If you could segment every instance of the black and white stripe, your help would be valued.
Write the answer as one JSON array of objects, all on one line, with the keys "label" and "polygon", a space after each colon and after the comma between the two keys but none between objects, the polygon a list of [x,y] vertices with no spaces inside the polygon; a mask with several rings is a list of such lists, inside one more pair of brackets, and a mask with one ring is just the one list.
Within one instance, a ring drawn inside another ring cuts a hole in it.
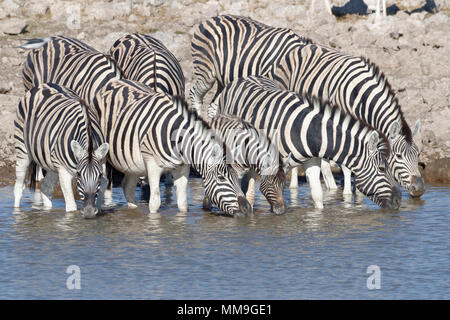
[{"label": "black and white stripe", "polygon": [[56,36],[43,39],[39,48],[34,41],[32,46],[33,50],[29,52],[23,69],[23,79],[26,90],[43,83],[55,83],[72,90],[90,106],[97,91],[112,79],[119,78],[121,74],[119,69],[111,58],[82,42],[76,39],[62,36]]},{"label": "black and white stripe", "polygon": [[[401,194],[393,178],[386,159],[389,155],[389,141],[383,135],[379,139],[379,134],[371,127],[340,110],[316,99],[303,98],[297,94],[287,91],[277,90],[275,85],[265,85],[269,80],[258,77],[249,77],[236,80],[227,85],[217,99],[217,111],[221,113],[230,114],[240,117],[260,129],[266,129],[269,137],[274,144],[273,136],[277,134],[279,138],[278,147],[282,159],[292,167],[311,159],[324,158],[333,160],[348,167],[355,175],[355,184],[358,189],[380,206],[397,209],[401,201]],[[313,175],[307,166],[306,171],[308,179]]]},{"label": "black and white stripe", "polygon": [[310,40],[299,36],[289,29],[271,27],[249,18],[229,15],[224,15],[211,18],[200,24],[195,30],[191,46],[195,81],[190,93],[191,106],[200,112],[204,95],[208,92],[217,80],[218,86],[217,96],[225,85],[238,78],[250,75],[267,75],[278,62],[283,57],[294,48],[311,42]]},{"label": "black and white stripe", "polygon": [[[15,201],[15,207],[19,207],[22,195],[26,171],[29,166],[37,165],[47,172],[41,185],[45,209],[51,208],[51,200],[54,186],[58,178],[64,195],[67,211],[73,211],[77,208],[75,202],[72,187],[72,180],[76,176],[78,193],[83,201],[81,212],[85,217],[94,217],[98,211],[96,207],[97,197],[100,191],[100,187],[103,174],[103,165],[109,146],[104,140],[97,116],[73,91],[58,85],[49,83],[40,85],[29,90],[21,100],[18,106],[15,123],[16,179],[14,191]],[[32,176],[32,180],[36,177]]]},{"label": "black and white stripe", "polygon": [[283,190],[285,182],[285,175],[283,169],[280,165],[278,150],[267,137],[263,130],[258,130],[250,124],[243,120],[237,117],[228,115],[218,114],[208,121],[211,128],[218,137],[227,147],[227,161],[232,163],[233,167],[241,177],[245,174],[243,183],[251,186],[246,188],[247,194],[247,198],[253,205],[254,197],[254,180],[259,176],[261,177],[260,184],[260,190],[271,205],[271,210],[277,214],[283,214],[286,210],[286,206],[283,197]]},{"label": "black and white stripe", "polygon": [[148,35],[142,34],[129,34],[117,40],[110,49],[109,54],[115,61],[122,71],[123,76],[127,79],[142,83],[150,87],[156,92],[165,92],[171,95],[185,96],[185,83],[183,71],[176,57],[166,48],[162,42]]},{"label": "black and white stripe", "polygon": [[183,99],[169,96],[165,93],[156,93],[141,84],[127,80],[114,80],[98,92],[95,103],[101,120],[102,130],[111,146],[109,157],[113,167],[125,174],[124,191],[127,202],[132,206],[135,201],[134,194],[137,177],[144,175],[148,176],[150,187],[150,212],[155,212],[160,208],[159,180],[162,173],[172,170],[177,197],[178,208],[182,211],[187,211],[187,198],[186,191],[190,165],[200,173],[204,181],[205,193],[215,205],[228,214],[232,215],[249,214],[251,207],[238,185],[237,174],[223,159],[223,146],[214,141],[214,136],[209,128],[196,114],[189,111]]},{"label": "black and white stripe", "polygon": [[[314,44],[309,44],[304,46],[293,48],[272,71],[270,76],[281,88],[303,94],[314,95],[330,101],[343,110],[364,121],[388,137],[390,141],[391,149],[390,156],[388,161],[395,178],[413,196],[420,196],[424,191],[423,180],[418,169],[418,161],[419,151],[413,139],[413,135],[420,130],[420,121],[417,121],[412,132],[405,119],[397,99],[386,78],[375,65],[365,58],[352,56],[326,47]],[[345,185],[349,186],[349,180]]]}]

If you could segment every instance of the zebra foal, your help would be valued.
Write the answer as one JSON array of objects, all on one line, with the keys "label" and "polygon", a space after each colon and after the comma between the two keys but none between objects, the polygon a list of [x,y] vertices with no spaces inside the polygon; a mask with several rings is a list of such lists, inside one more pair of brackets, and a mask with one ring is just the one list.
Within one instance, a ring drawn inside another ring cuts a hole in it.
[{"label": "zebra foal", "polygon": [[[276,133],[279,137],[278,148],[283,161],[287,163],[290,168],[306,162],[305,169],[308,181],[317,179],[321,176],[316,162],[320,158],[330,159],[347,167],[355,174],[355,184],[358,189],[376,203],[383,208],[398,209],[401,202],[401,193],[394,180],[389,166],[386,160],[389,156],[390,148],[388,139],[368,125],[335,107],[316,99],[303,98],[295,93],[281,90],[271,80],[261,77],[252,76],[245,78],[240,78],[227,85],[216,100],[217,104],[212,104],[208,111],[209,115],[216,112],[234,115],[242,118],[258,128],[267,130],[268,136],[271,140]],[[322,198],[322,190],[320,186],[311,185],[313,199]]]},{"label": "zebra foal", "polygon": [[[98,195],[105,184],[103,178],[103,166],[109,146],[104,140],[96,114],[72,91],[59,85],[49,83],[40,85],[29,90],[19,103],[15,123],[16,179],[14,190],[14,207],[19,208],[23,191],[26,172],[29,166],[39,166],[48,172],[41,183],[43,204],[45,209],[49,209],[53,206],[51,200],[55,184],[58,178],[63,192],[66,205],[66,211],[75,211],[77,207],[74,198],[72,186],[72,180],[76,177],[78,192],[83,202],[81,213],[86,218],[95,217],[98,212],[96,205]],[[32,182],[36,177],[32,175]]]},{"label": "zebra foal", "polygon": [[186,191],[190,164],[200,173],[204,181],[205,193],[212,203],[231,216],[246,215],[252,212],[251,206],[246,199],[238,184],[236,172],[223,159],[223,146],[216,142],[209,127],[194,113],[189,110],[183,98],[170,96],[164,93],[156,93],[144,85],[128,80],[113,80],[100,90],[96,97],[94,104],[101,120],[101,127],[107,141],[111,145],[109,160],[113,167],[124,174],[123,186],[125,197],[130,207],[135,206],[135,188],[138,177],[144,175],[148,176],[150,187],[150,195],[149,208],[151,213],[157,212],[161,204],[159,188],[160,175],[166,172],[172,172],[177,198],[178,210],[185,212],[188,208]]}]

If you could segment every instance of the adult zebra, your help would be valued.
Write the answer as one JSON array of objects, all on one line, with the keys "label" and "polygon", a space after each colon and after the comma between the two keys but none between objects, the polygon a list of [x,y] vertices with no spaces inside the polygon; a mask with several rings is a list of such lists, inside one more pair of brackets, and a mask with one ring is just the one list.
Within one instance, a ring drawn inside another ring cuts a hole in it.
[{"label": "adult zebra", "polygon": [[165,92],[171,95],[185,96],[185,78],[181,67],[175,56],[166,48],[162,42],[149,35],[135,33],[126,35],[118,39],[109,50],[109,54],[120,68],[125,78],[142,83],[152,88],[156,92]]},{"label": "adult zebra", "polygon": [[266,198],[271,206],[271,211],[277,214],[285,213],[286,209],[286,205],[283,198],[283,190],[285,182],[285,174],[279,160],[278,150],[262,130],[257,130],[254,126],[243,120],[237,117],[228,115],[216,114],[208,123],[219,139],[225,143],[228,152],[232,159],[227,158],[227,161],[232,163],[233,168],[237,171],[240,176],[245,176],[242,181],[243,189],[246,194],[247,199],[253,206],[254,198],[254,184],[257,176],[261,176],[260,185],[260,191]]},{"label": "adult zebra", "polygon": [[[96,205],[97,197],[100,191],[104,161],[110,146],[104,140],[97,116],[73,91],[55,84],[48,83],[37,86],[28,91],[19,103],[15,122],[16,180],[14,191],[14,207],[19,208],[23,191],[25,175],[28,167],[38,166],[46,170],[47,174],[42,182],[42,198],[45,209],[49,209],[53,206],[51,200],[55,183],[59,180],[66,204],[66,211],[73,211],[77,209],[72,188],[72,180],[76,175],[78,192],[83,202],[81,213],[86,218],[93,218],[98,212]],[[30,180],[34,181],[36,175],[32,174]]]},{"label": "adult zebra", "polygon": [[82,42],[73,38],[61,36],[55,36],[42,39],[35,39],[22,46],[24,48],[34,48],[28,54],[22,71],[24,84],[26,90],[43,83],[55,83],[72,90],[91,107],[93,99],[98,90],[108,83],[111,79],[120,78],[121,74],[120,70],[111,58]]},{"label": "adult zebra", "polygon": [[[221,116],[213,120],[210,124],[215,133],[224,141],[226,145],[232,148],[239,145],[243,147],[236,155],[237,161],[233,166],[241,176],[245,174],[243,182],[251,185],[246,198],[253,204],[254,196],[254,183],[256,176],[263,174],[261,180],[260,189],[270,204],[272,211],[279,214],[285,212],[286,208],[283,198],[283,190],[285,179],[284,172],[279,168],[278,157],[266,137],[250,125],[236,118]],[[148,35],[138,34],[129,34],[117,40],[108,52],[122,71],[123,76],[129,80],[133,80],[148,86],[156,92],[163,92],[173,95],[184,96],[185,81],[182,69],[174,55],[158,40]],[[273,157],[263,157],[265,151]]]},{"label": "adult zebra", "polygon": [[[396,180],[414,197],[420,197],[424,192],[424,183],[418,168],[418,161],[419,151],[412,137],[420,130],[420,120],[416,121],[412,131],[405,119],[399,103],[387,79],[378,67],[365,58],[352,56],[317,44],[308,44],[304,46],[293,48],[271,72],[270,77],[282,88],[302,94],[315,95],[328,100],[343,110],[364,121],[389,138],[391,147],[390,155],[388,162]],[[350,171],[343,167],[345,180],[344,193],[351,193],[350,182]],[[333,180],[329,164],[322,164],[324,174],[328,180]]]},{"label": "adult zebra", "polygon": [[197,110],[201,110],[204,95],[210,90],[216,81],[218,86],[216,97],[226,84],[238,78],[253,75],[267,76],[278,61],[294,48],[311,42],[311,40],[299,36],[289,29],[271,27],[249,18],[230,15],[223,15],[211,18],[200,24],[195,30],[191,45],[192,55],[194,66],[194,84],[190,91],[191,106]]},{"label": "adult zebra", "polygon": [[[297,166],[309,158],[322,158],[331,159],[348,167],[355,175],[355,184],[358,189],[376,203],[382,207],[398,209],[401,202],[401,193],[394,180],[386,159],[389,157],[390,148],[388,139],[369,126],[348,114],[317,99],[303,98],[295,93],[278,89],[274,83],[265,78],[252,76],[247,78],[240,78],[227,85],[217,99],[217,105],[211,106],[209,113],[218,112],[235,115],[251,123],[257,128],[266,129],[270,139],[277,133],[279,137],[279,151],[282,159],[292,167]],[[308,180],[318,178],[320,174],[317,166],[306,166],[306,173]],[[321,190],[312,189],[313,198],[321,195]]]},{"label": "adult zebra", "polygon": [[137,178],[147,174],[150,185],[150,212],[157,212],[160,206],[159,182],[162,172],[172,171],[176,192],[179,211],[187,211],[187,183],[190,164],[200,173],[204,181],[205,193],[215,205],[228,214],[236,216],[249,214],[252,209],[238,185],[236,172],[224,162],[222,146],[214,141],[211,130],[195,113],[189,111],[183,98],[169,96],[165,93],[157,93],[142,84],[128,80],[113,80],[98,92],[94,102],[95,107],[99,114],[102,130],[111,146],[109,157],[112,166],[125,174],[123,188],[129,206],[135,206],[135,189]]}]

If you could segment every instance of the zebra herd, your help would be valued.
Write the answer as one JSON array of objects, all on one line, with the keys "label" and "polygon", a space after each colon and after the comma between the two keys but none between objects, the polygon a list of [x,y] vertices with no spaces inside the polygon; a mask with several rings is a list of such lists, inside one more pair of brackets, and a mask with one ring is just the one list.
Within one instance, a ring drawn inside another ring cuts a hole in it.
[{"label": "zebra herd", "polygon": [[[260,177],[260,189],[276,215],[287,211],[283,196],[286,171],[293,170],[291,187],[298,188],[296,169],[300,164],[304,167],[315,207],[323,208],[321,173],[328,188],[337,188],[329,166],[330,159],[341,165],[344,175],[344,193],[351,193],[351,173],[357,189],[383,208],[398,209],[402,200],[398,182],[414,197],[420,197],[424,191],[424,184],[418,169],[418,150],[413,138],[420,129],[420,120],[410,129],[386,77],[366,58],[355,57],[314,43],[288,29],[271,27],[245,17],[223,15],[207,19],[196,28],[192,41],[194,84],[189,93],[191,107],[185,102],[185,81],[183,71],[174,55],[159,41],[148,35],[130,34],[118,39],[106,55],[76,39],[58,36],[31,41],[21,47],[30,49],[23,70],[23,80],[27,92],[18,105],[15,124],[16,180],[14,189],[15,207],[19,207],[27,171],[31,173],[31,184],[35,187],[35,205],[50,209],[54,185],[59,180],[66,204],[66,211],[76,210],[71,181],[76,177],[78,193],[83,202],[81,213],[86,218],[95,217],[101,204],[112,202],[111,170],[123,173],[122,186],[129,207],[136,207],[135,190],[139,177],[146,176],[150,187],[149,213],[157,212],[161,204],[159,186],[161,175],[171,172],[175,186],[178,210],[188,211],[187,186],[190,168],[195,169],[203,179],[205,194],[204,207],[216,206],[224,213],[232,216],[249,215],[253,209],[255,180]],[[217,93],[202,118],[203,97],[217,82]]]}]

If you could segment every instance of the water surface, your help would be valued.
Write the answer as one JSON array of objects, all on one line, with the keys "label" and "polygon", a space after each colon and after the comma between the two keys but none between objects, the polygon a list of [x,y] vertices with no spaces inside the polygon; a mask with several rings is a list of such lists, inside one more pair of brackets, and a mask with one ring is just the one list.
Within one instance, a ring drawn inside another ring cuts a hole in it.
[{"label": "water surface", "polygon": [[[428,186],[421,200],[413,200],[404,192],[402,206],[398,212],[384,212],[368,200],[343,199],[342,191],[325,193],[325,210],[313,209],[308,187],[303,182],[296,193],[285,189],[285,198],[290,205],[288,213],[281,216],[271,214],[267,203],[258,191],[256,198],[255,212],[251,217],[240,219],[214,215],[201,209],[202,197],[201,181],[195,177],[189,184],[189,213],[178,213],[172,188],[161,185],[162,207],[158,214],[147,215],[147,205],[144,201],[134,210],[126,208],[121,189],[115,187],[113,196],[117,205],[94,220],[84,220],[79,213],[65,213],[63,199],[54,200],[54,208],[50,213],[31,209],[32,194],[26,190],[22,204],[22,211],[14,214],[12,187],[0,188],[0,299],[73,299],[336,299],[384,299],[391,298],[414,299],[450,299],[449,272],[449,226],[450,188],[443,186]],[[70,275],[65,272],[70,264],[79,266],[81,273],[81,290],[69,290],[65,283]],[[381,271],[380,290],[367,289],[367,267],[377,265]]]}]

